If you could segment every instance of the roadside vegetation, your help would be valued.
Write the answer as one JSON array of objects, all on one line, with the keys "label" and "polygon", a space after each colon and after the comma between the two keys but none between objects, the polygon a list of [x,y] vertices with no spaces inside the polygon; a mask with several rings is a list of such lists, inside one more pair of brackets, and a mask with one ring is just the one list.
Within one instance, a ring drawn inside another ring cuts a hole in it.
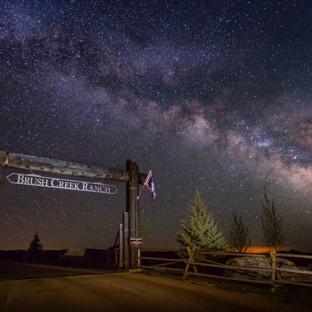
[{"label": "roadside vegetation", "polygon": [[[209,211],[207,206],[196,187],[194,197],[189,206],[188,220],[181,220],[181,224],[182,230],[178,233],[177,240],[181,245],[181,247],[190,247],[202,251],[221,251],[226,249],[241,253],[251,252],[253,248],[251,241],[251,234],[248,227],[237,210],[234,210],[230,218],[230,226],[228,230],[228,236],[226,240],[224,233],[218,226],[218,224],[213,215],[212,211]],[[263,197],[264,201],[261,201],[261,221],[263,237],[262,239],[265,247],[269,247],[277,251],[286,244],[286,233],[282,217],[278,213],[273,199],[268,198],[265,186],[263,188]]]}]

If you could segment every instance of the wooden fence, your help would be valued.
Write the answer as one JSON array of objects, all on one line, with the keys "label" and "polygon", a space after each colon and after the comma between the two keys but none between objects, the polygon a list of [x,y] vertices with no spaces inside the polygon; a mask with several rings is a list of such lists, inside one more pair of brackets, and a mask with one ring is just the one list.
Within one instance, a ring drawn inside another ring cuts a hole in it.
[{"label": "wooden fence", "polygon": [[[182,277],[193,276],[200,276],[235,281],[239,281],[262,284],[267,284],[272,286],[271,290],[274,291],[276,285],[283,284],[288,284],[301,286],[312,287],[312,271],[308,270],[280,268],[276,266],[276,257],[289,258],[295,258],[312,259],[312,256],[304,255],[277,253],[271,250],[267,255],[262,255],[251,253],[238,253],[220,252],[216,253],[212,252],[203,252],[197,251],[193,248],[188,247],[187,249],[183,251],[187,257],[183,259],[173,258],[147,257],[141,256],[141,251],[138,249],[138,269],[153,269],[159,271],[172,271],[181,272]],[[214,260],[209,259],[205,256],[209,256],[214,259],[218,259],[218,257],[227,257],[231,258],[242,257],[269,257],[271,261],[271,268],[245,267],[237,267],[220,263]],[[247,274],[251,272],[262,273],[268,273],[269,277],[258,279],[248,279]],[[246,278],[241,277],[237,278],[228,276],[231,274],[224,274],[231,271],[244,275],[246,272]],[[295,278],[289,279],[283,279],[281,275],[282,272],[292,273]],[[208,267],[212,269],[212,271],[222,269],[223,274],[207,272],[202,269]],[[149,262],[156,262],[157,264],[151,265],[141,264],[148,261]],[[177,254],[182,251],[178,250]]]}]

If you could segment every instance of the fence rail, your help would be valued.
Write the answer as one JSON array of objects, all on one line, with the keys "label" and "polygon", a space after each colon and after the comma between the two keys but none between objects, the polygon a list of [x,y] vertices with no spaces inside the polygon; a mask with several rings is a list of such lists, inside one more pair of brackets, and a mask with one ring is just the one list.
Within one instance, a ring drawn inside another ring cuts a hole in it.
[{"label": "fence rail", "polygon": [[[267,255],[221,252],[223,253],[205,252],[197,251],[193,248],[188,247],[185,251],[188,255],[188,259],[179,259],[141,256],[140,251],[138,258],[138,269],[152,269],[160,271],[173,271],[182,273],[183,277],[192,276],[200,276],[212,278],[253,283],[267,284],[272,286],[272,291],[274,291],[275,286],[279,284],[287,284],[312,287],[312,271],[306,270],[282,268],[276,267],[276,257],[312,259],[312,256],[306,255],[276,253],[275,251],[270,251]],[[229,257],[269,257],[271,261],[271,268],[249,267],[240,267],[223,264],[216,261],[203,258],[205,255]],[[262,276],[262,279],[251,279],[233,277],[229,276],[228,271],[233,271],[241,275],[251,273],[268,273],[269,277]],[[219,274],[202,273],[198,272],[198,267],[207,267],[224,270],[226,274],[221,275]],[[296,276],[290,280],[281,277],[280,272],[292,273]],[[142,260],[162,262],[154,265],[141,265]],[[192,273],[189,268],[194,268]],[[179,266],[178,268],[171,266]]]}]

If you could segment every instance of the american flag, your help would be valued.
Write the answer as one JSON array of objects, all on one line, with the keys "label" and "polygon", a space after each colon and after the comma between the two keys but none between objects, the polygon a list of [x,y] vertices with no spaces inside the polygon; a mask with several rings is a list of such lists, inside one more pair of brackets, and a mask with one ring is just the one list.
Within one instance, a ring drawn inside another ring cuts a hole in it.
[{"label": "american flag", "polygon": [[144,184],[151,193],[151,198],[153,202],[156,199],[156,195],[155,188],[153,180],[152,171],[150,170],[145,180]]}]

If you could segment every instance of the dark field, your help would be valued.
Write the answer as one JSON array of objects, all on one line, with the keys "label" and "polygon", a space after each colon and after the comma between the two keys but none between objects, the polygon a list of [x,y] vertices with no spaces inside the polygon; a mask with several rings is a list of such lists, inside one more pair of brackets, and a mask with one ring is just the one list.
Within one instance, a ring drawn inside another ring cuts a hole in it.
[{"label": "dark field", "polygon": [[55,277],[68,276],[97,274],[101,274],[110,272],[106,270],[92,269],[77,268],[65,267],[54,265],[35,264],[19,263],[10,262],[4,261],[0,261],[0,281],[8,280],[23,279],[43,278],[50,277]]}]

